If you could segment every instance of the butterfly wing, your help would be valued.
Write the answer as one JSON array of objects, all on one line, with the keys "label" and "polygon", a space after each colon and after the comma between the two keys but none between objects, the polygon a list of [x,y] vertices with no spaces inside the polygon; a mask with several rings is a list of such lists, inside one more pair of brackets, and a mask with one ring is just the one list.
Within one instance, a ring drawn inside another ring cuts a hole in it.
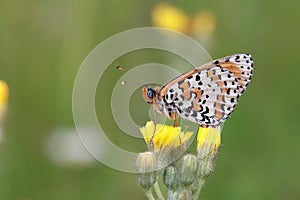
[{"label": "butterfly wing", "polygon": [[160,88],[159,95],[162,100],[168,108],[174,110],[182,117],[196,123],[202,125],[215,126],[225,121],[230,115],[237,104],[239,98],[246,88],[250,81],[253,74],[253,61],[250,55],[246,54],[236,54],[234,55],[225,57],[201,66],[172,80]]}]

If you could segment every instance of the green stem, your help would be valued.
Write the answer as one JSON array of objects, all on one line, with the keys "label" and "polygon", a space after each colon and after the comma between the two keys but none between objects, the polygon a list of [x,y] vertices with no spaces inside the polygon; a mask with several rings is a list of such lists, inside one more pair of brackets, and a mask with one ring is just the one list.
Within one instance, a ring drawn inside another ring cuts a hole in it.
[{"label": "green stem", "polygon": [[157,195],[160,200],[164,200],[164,197],[162,193],[158,184],[158,182],[155,182],[154,186],[153,186],[155,191]]},{"label": "green stem", "polygon": [[145,190],[145,195],[147,196],[148,200],[155,200],[155,199],[152,193],[152,188],[151,188],[147,190]]},{"label": "green stem", "polygon": [[201,176],[198,180],[198,186],[197,184],[198,189],[196,193],[194,194],[193,195],[193,199],[191,200],[198,200],[198,198],[202,189],[203,186],[206,180],[206,178],[201,178]]}]

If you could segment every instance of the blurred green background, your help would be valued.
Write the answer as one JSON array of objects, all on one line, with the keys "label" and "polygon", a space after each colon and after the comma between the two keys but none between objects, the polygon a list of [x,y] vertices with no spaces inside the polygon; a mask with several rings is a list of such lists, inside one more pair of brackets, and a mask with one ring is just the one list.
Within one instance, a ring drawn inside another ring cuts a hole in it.
[{"label": "blurred green background", "polygon": [[[49,140],[56,131],[61,129],[74,130],[72,114],[72,89],[77,70],[88,53],[100,42],[115,34],[136,27],[152,26],[151,13],[154,7],[161,1],[119,0],[58,1],[16,0],[0,0],[0,78],[8,83],[10,90],[7,112],[3,125],[3,138],[0,144],[0,199],[18,200],[51,199],[147,199],[136,184],[134,174],[126,174],[109,168],[97,162],[79,162],[61,163],[53,161],[47,152]],[[168,2],[190,16],[207,9],[214,14],[216,26],[206,47],[213,59],[240,52],[251,53],[254,59],[255,66],[254,77],[246,93],[241,99],[238,107],[223,129],[223,145],[217,161],[215,174],[207,183],[201,195],[201,199],[229,199],[233,200],[272,199],[300,199],[300,178],[299,133],[298,126],[300,102],[298,83],[300,69],[298,60],[299,56],[300,14],[299,10],[300,2],[291,0],[285,1],[258,0],[248,1],[229,0],[225,1],[181,1],[177,0]],[[111,132],[110,138],[121,147],[139,151],[144,147],[143,141],[125,136],[111,120],[110,111],[101,109],[110,103],[109,98],[114,84],[122,74],[112,68],[100,82],[96,105],[99,116],[108,115],[105,129]],[[148,51],[127,56],[122,63],[130,66],[160,60],[161,54]],[[141,124],[147,120],[148,113],[139,113]],[[133,148],[135,144],[141,149]]]}]

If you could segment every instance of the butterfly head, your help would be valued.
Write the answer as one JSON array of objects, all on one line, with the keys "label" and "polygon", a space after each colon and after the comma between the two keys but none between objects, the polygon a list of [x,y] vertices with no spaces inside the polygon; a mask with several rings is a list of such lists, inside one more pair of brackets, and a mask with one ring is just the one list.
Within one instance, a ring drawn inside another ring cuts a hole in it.
[{"label": "butterfly head", "polygon": [[153,104],[155,101],[157,96],[157,92],[155,91],[156,90],[149,87],[144,87],[143,90],[143,96],[146,102],[150,104]]}]

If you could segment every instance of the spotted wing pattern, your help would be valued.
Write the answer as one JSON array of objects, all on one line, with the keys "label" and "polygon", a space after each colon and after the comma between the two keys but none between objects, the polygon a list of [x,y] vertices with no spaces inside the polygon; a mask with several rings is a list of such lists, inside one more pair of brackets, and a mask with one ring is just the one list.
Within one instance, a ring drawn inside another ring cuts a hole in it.
[{"label": "spotted wing pattern", "polygon": [[222,58],[201,66],[193,70],[174,79],[160,88],[159,93],[160,105],[164,105],[165,109],[170,113],[174,112],[174,111],[184,118],[204,126],[215,126],[225,121],[233,111],[241,95],[245,90],[251,79],[253,74],[253,61],[250,54],[237,54]]}]

